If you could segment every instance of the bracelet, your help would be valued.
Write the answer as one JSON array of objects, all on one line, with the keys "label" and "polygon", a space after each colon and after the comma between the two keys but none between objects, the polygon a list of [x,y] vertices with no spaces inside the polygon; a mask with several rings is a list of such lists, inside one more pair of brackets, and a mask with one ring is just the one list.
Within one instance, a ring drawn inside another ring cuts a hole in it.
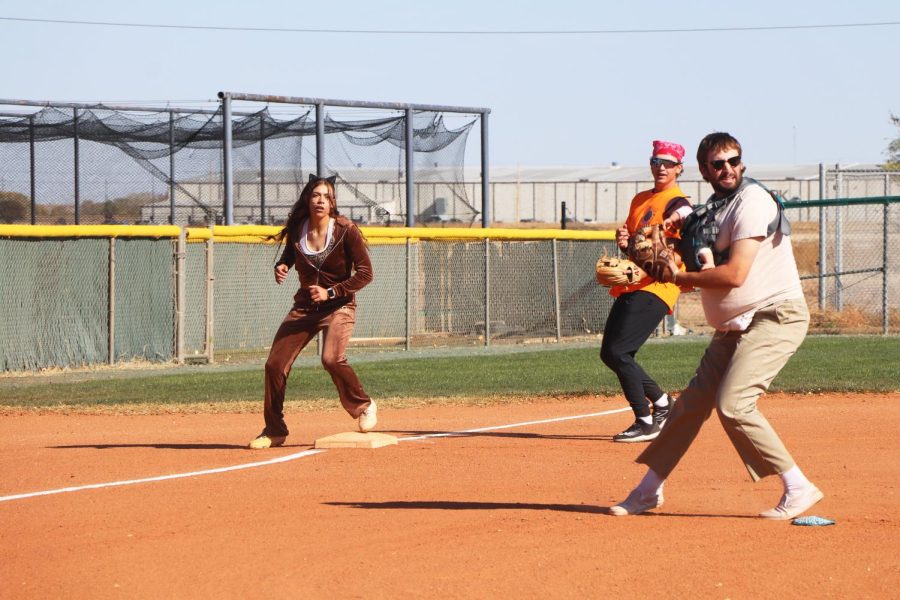
[{"label": "bracelet", "polygon": [[678,271],[673,271],[673,277],[672,282],[673,284],[677,284],[677,275]]}]

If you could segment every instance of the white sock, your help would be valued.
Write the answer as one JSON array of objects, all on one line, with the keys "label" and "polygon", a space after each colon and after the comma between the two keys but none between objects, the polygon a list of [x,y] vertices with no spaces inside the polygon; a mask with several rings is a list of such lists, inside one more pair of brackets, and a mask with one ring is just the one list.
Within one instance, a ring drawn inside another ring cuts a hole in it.
[{"label": "white sock", "polygon": [[784,487],[786,493],[806,488],[812,485],[811,483],[796,464],[795,465],[783,473],[780,474]]},{"label": "white sock", "polygon": [[652,416],[646,416],[642,417],[637,417],[637,419],[647,425],[650,425],[653,421],[653,420]]},{"label": "white sock", "polygon": [[654,406],[661,408],[664,408],[668,406],[670,402],[669,396],[664,393],[659,399],[653,402]]},{"label": "white sock", "polygon": [[662,491],[665,482],[666,481],[658,476],[652,469],[648,469],[641,481],[638,485],[636,489],[640,490],[642,495],[657,494]]}]

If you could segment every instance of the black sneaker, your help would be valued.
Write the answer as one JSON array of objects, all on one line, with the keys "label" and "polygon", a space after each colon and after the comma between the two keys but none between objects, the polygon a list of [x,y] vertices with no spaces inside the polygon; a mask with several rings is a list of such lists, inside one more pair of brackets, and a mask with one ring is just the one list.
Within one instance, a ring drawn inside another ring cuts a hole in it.
[{"label": "black sneaker", "polygon": [[652,440],[658,436],[660,429],[659,425],[655,420],[648,425],[637,419],[629,428],[613,437],[613,442],[643,442]]},{"label": "black sneaker", "polygon": [[667,406],[663,407],[653,406],[653,412],[652,416],[654,421],[658,426],[659,430],[663,428],[671,412],[675,399],[669,395],[669,402]]}]

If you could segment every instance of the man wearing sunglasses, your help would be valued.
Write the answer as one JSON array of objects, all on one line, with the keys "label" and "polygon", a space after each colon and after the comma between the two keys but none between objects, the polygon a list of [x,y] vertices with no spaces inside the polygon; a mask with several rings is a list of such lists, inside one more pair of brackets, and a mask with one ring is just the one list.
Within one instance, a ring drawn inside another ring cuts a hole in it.
[{"label": "man wearing sunglasses", "polygon": [[619,516],[644,513],[663,504],[663,485],[714,408],[726,432],[754,482],[769,475],[779,475],[785,490],[777,506],[759,513],[762,518],[787,520],[805,512],[824,497],[821,491],[806,478],[770,424],[757,408],[757,401],[802,342],[810,322],[787,227],[772,227],[772,223],[781,223],[778,204],[763,186],[744,176],[741,144],[729,134],[718,132],[706,136],[699,145],[697,156],[700,172],[715,192],[706,205],[722,200],[720,209],[712,213],[715,236],[713,251],[717,259],[714,267],[690,272],[671,271],[671,280],[682,286],[699,287],[706,319],[716,330],[691,382],[681,394],[663,431],[636,461],[649,466],[646,475],[625,501],[610,508],[610,513]]},{"label": "man wearing sunglasses", "polygon": [[[615,300],[606,321],[601,346],[600,358],[616,375],[634,415],[634,422],[626,429],[612,438],[616,442],[646,442],[655,438],[665,423],[673,401],[635,360],[635,355],[667,314],[671,314],[680,292],[676,285],[646,277],[634,284],[612,286],[609,293]],[[690,212],[690,204],[678,186],[677,179],[683,171],[684,148],[678,143],[655,140],[649,166],[655,183],[653,189],[641,191],[633,198],[626,221],[616,232],[617,245],[624,251],[631,236],[645,226],[660,224],[675,211]]]}]

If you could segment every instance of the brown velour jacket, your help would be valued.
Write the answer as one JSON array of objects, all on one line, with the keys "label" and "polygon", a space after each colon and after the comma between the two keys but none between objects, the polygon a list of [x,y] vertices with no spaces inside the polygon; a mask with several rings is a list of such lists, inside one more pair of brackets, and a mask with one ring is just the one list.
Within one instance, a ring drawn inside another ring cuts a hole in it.
[{"label": "brown velour jacket", "polygon": [[[346,217],[336,216],[333,237],[334,242],[320,267],[316,267],[301,251],[299,241],[300,232],[290,232],[285,249],[277,263],[292,266],[297,270],[300,282],[300,288],[294,297],[294,306],[300,308],[315,308],[321,310],[328,310],[345,305],[355,305],[355,294],[373,280],[373,271],[365,239],[357,226]],[[308,288],[314,285],[334,289],[336,298],[317,304],[312,301]]]}]

